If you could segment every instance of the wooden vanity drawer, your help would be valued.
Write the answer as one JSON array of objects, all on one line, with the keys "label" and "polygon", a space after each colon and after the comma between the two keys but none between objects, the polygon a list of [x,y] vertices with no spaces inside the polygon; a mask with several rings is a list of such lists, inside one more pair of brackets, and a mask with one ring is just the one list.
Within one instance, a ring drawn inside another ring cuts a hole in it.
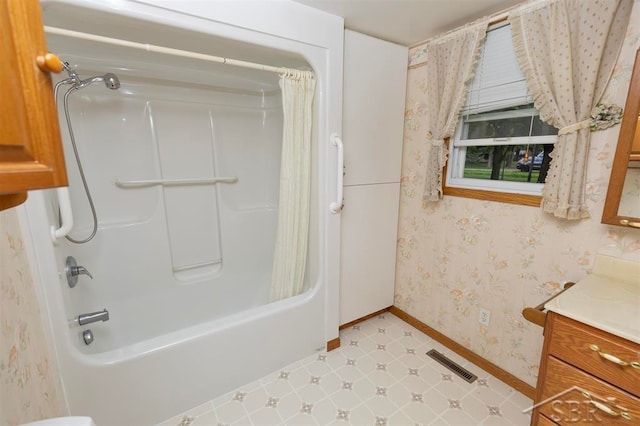
[{"label": "wooden vanity drawer", "polygon": [[[568,362],[573,365],[629,392],[640,397],[640,368],[635,368],[630,365],[624,366],[619,365],[614,362],[616,358],[627,363],[636,362],[640,363],[640,345],[551,312],[549,325],[552,333],[548,353]],[[598,353],[612,355],[614,360],[605,358]],[[593,345],[597,346],[599,352],[594,350]]]},{"label": "wooden vanity drawer", "polygon": [[541,414],[539,414],[537,420],[536,426],[554,426],[558,424],[554,422],[549,419],[545,416]]},{"label": "wooden vanity drawer", "polygon": [[[575,425],[588,424],[625,425],[629,426],[640,424],[640,399],[584,372],[552,356],[548,356],[546,366],[546,372],[541,401],[548,401],[544,403],[539,403],[539,413],[559,424],[570,424]],[[591,396],[584,396],[583,391],[587,392]],[[620,414],[625,412],[628,418]],[[605,412],[610,409],[610,413]]]}]

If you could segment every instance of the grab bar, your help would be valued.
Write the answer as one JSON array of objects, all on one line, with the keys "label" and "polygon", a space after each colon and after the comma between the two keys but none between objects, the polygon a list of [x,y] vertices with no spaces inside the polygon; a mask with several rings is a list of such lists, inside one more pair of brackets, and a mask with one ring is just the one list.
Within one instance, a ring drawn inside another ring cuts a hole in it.
[{"label": "grab bar", "polygon": [[343,207],[343,182],[344,168],[343,147],[343,143],[337,134],[333,133],[330,137],[331,144],[337,147],[337,197],[337,201],[331,203],[329,207],[331,212],[335,214],[339,213]]},{"label": "grab bar", "polygon": [[64,237],[69,234],[73,226],[73,217],[71,207],[71,202],[68,187],[59,187],[57,190],[57,194],[60,213],[61,227],[56,229],[55,225],[51,227],[51,236],[54,243],[57,243],[57,240]]},{"label": "grab bar", "polygon": [[219,183],[235,183],[238,181],[238,177],[221,177],[217,178],[191,179],[156,179],[146,180],[126,181],[122,181],[116,178],[114,181],[114,185],[120,188],[128,188],[145,187],[159,185],[171,186],[188,185],[216,184]]}]

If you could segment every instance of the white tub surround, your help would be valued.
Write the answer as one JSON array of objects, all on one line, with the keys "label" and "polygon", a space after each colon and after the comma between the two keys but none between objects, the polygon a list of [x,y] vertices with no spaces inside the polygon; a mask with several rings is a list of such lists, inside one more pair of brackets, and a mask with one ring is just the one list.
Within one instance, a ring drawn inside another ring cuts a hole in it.
[{"label": "white tub surround", "polygon": [[640,263],[603,255],[597,255],[592,273],[561,294],[544,305],[546,309],[626,339],[636,343],[640,343]]},{"label": "white tub surround", "polygon": [[[155,5],[123,0],[42,0],[43,14],[47,26],[273,66],[313,70],[317,86],[312,109],[307,252],[301,295],[270,303],[269,295],[278,213],[283,111],[277,74],[108,44],[57,34],[48,35],[48,45],[84,79],[109,72],[117,75],[122,86],[114,91],[97,84],[78,90],[69,96],[69,109],[79,153],[96,208],[99,226],[94,240],[77,246],[61,238],[55,246],[50,237],[50,227],[58,224],[55,190],[31,192],[25,214],[34,254],[32,264],[35,280],[42,288],[68,406],[72,415],[90,415],[99,426],[152,424],[201,403],[321,349],[338,335],[338,288],[340,215],[330,215],[329,205],[335,198],[337,166],[329,135],[341,132],[343,20],[292,2],[271,2],[258,23],[240,2],[171,2]],[[92,220],[64,125],[63,136],[74,222],[71,237],[82,238],[91,232]],[[64,260],[71,255],[94,276],[92,280],[83,274],[74,288],[67,286]],[[110,320],[78,327],[78,315],[108,309]],[[81,333],[91,329],[94,341],[86,346]]]}]

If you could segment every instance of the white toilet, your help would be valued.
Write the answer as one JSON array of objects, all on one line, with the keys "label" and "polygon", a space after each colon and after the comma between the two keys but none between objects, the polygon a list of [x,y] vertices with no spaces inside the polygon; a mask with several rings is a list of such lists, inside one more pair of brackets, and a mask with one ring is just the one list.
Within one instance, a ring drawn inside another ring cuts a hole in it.
[{"label": "white toilet", "polygon": [[71,416],[69,417],[62,417],[47,419],[42,420],[24,424],[19,426],[96,426],[92,419],[90,417],[80,416]]}]

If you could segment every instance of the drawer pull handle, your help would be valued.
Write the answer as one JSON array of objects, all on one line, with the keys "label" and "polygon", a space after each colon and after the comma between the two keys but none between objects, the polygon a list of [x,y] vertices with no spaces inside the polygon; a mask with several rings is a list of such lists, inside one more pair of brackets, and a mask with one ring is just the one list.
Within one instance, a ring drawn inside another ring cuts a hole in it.
[{"label": "drawer pull handle", "polygon": [[634,361],[629,363],[618,358],[610,354],[600,351],[600,349],[596,344],[591,344],[589,347],[591,350],[596,352],[603,358],[620,366],[630,366],[637,369],[640,369],[640,362]]},{"label": "drawer pull handle", "polygon": [[590,394],[586,391],[582,391],[583,397],[584,395],[593,406],[611,416],[617,417],[619,416],[627,420],[631,420],[632,416],[628,413],[624,411],[617,412],[608,406],[598,401],[594,400]]}]

